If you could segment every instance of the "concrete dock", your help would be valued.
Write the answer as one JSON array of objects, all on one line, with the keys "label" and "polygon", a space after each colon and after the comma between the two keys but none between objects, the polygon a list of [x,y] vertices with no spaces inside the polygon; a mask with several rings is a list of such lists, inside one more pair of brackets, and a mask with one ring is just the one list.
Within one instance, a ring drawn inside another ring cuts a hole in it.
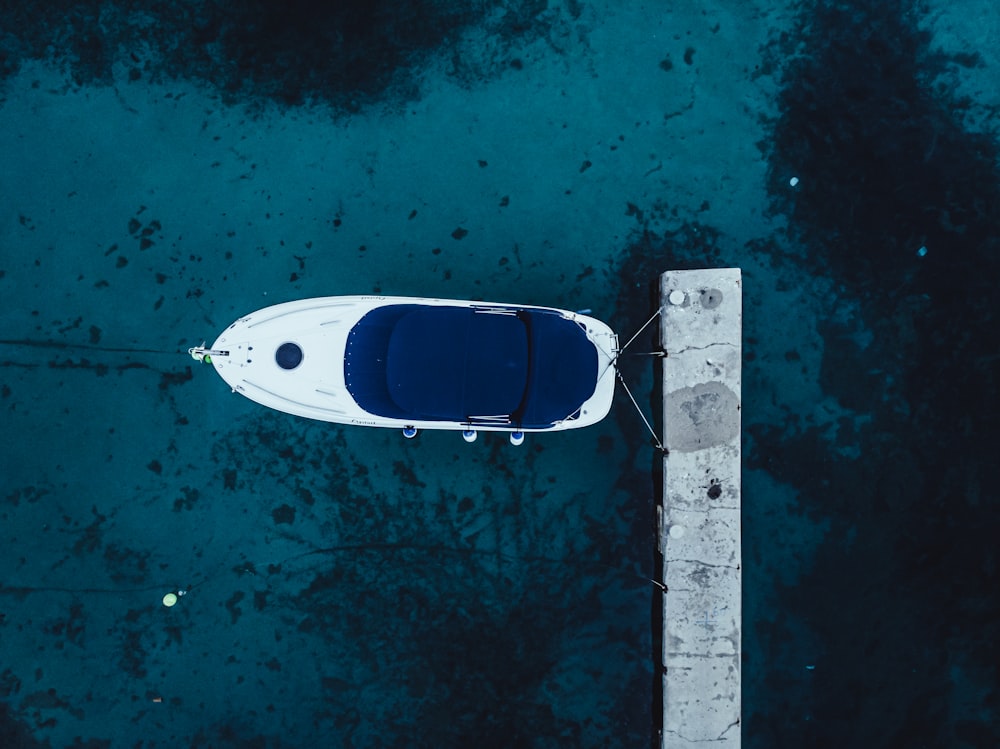
[{"label": "concrete dock", "polygon": [[668,271],[660,279],[663,398],[663,435],[664,455],[662,505],[658,507],[660,552],[663,560],[662,580],[664,585],[662,668],[663,710],[662,748],[669,749],[713,742],[729,747],[741,746],[741,646],[742,624],[741,574],[741,383],[742,286],[740,269]]}]

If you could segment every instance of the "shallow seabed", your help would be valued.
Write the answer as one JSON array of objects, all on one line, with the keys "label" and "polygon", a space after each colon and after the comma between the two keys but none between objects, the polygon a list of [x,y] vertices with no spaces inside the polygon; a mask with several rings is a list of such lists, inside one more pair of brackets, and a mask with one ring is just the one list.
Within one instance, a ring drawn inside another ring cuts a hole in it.
[{"label": "shallow seabed", "polygon": [[[657,746],[660,713],[655,539],[656,451],[623,393],[602,425],[509,445],[504,437],[425,433],[410,442],[394,432],[323,425],[268,411],[237,396],[185,353],[252,309],[305,296],[372,293],[487,299],[591,310],[627,339],[654,312],[657,274],[669,268],[740,266],[744,274],[744,746],[993,746],[999,744],[995,538],[1000,525],[986,436],[998,427],[996,320],[1000,10],[992,3],[818,2],[685,4],[520,0],[437,3],[103,2],[60,3],[5,3],[0,10],[0,425],[0,746],[23,747],[607,747]],[[641,405],[659,419],[652,360],[635,356],[622,369]],[[186,590],[171,609],[162,595]]]}]

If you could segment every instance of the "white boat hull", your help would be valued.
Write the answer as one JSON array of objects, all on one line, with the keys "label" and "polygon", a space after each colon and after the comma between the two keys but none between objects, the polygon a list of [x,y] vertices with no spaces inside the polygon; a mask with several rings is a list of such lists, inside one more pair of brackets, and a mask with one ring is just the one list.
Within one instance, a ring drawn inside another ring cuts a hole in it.
[{"label": "white boat hull", "polygon": [[[603,419],[610,409],[615,385],[614,361],[618,351],[617,337],[605,323],[586,315],[544,307],[451,300],[381,296],[334,296],[299,300],[267,307],[242,317],[230,325],[208,349],[191,349],[192,356],[208,361],[233,391],[269,408],[302,417],[336,423],[413,430],[443,430],[521,432],[546,432],[589,426]],[[573,412],[540,424],[527,424],[503,415],[484,415],[445,419],[411,418],[411,414],[385,415],[366,410],[352,394],[345,365],[352,329],[373,310],[404,304],[407,309],[444,307],[465,308],[479,313],[499,315],[534,314],[557,315],[578,325],[596,352],[597,369],[593,374],[593,392]]]}]

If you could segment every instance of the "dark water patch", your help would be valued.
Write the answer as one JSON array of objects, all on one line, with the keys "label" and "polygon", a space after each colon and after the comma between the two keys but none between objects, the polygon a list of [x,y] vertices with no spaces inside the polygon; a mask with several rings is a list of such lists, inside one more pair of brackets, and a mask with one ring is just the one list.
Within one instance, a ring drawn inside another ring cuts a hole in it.
[{"label": "dark water patch", "polygon": [[[903,0],[891,0],[868,7],[861,3],[823,2],[808,5],[796,34],[777,44],[772,54],[800,53],[784,70],[779,115],[773,131],[769,184],[774,210],[789,216],[794,234],[813,249],[813,255],[836,276],[864,293],[879,291],[888,306],[902,294],[929,293],[940,299],[967,298],[966,273],[997,270],[995,221],[1000,200],[996,140],[988,134],[972,133],[963,128],[962,118],[972,104],[947,87],[949,66],[965,58],[932,50],[929,32],[920,29],[917,8]],[[787,184],[794,175],[802,179],[794,190]],[[924,245],[928,251],[918,264],[917,250]]]},{"label": "dark water patch", "polygon": [[27,723],[18,716],[12,713],[10,708],[6,701],[0,701],[0,736],[3,736],[5,745],[11,749],[49,749],[50,745],[35,739],[32,730]]},{"label": "dark water patch", "polygon": [[146,634],[141,630],[129,626],[124,629],[120,636],[120,649],[117,664],[122,671],[136,679],[143,679],[147,674],[145,662],[148,655],[144,641]]},{"label": "dark water patch", "polygon": [[0,698],[6,699],[16,694],[20,691],[22,683],[20,678],[9,668],[6,668],[0,675]]},{"label": "dark water patch", "polygon": [[[514,451],[504,438],[488,442],[489,454],[464,465],[459,483],[441,484],[439,451],[414,441],[378,461],[359,461],[353,451],[371,435],[262,414],[216,444],[215,460],[239,472],[242,481],[259,493],[308,491],[315,503],[296,505],[300,521],[281,529],[291,538],[329,539],[328,544],[257,568],[256,582],[267,588],[266,600],[254,598],[254,607],[280,619],[283,630],[309,639],[318,653],[336,652],[336,658],[323,658],[319,682],[328,699],[314,709],[303,704],[300,719],[335,726],[343,739],[357,745],[482,746],[646,746],[649,740],[649,698],[634,690],[648,687],[648,671],[638,666],[635,654],[648,651],[646,628],[627,626],[647,598],[644,580],[628,574],[649,545],[637,551],[628,530],[632,510],[623,508],[621,517],[578,519],[589,498],[558,496],[556,476],[536,476],[549,448]],[[627,503],[618,493],[606,502]]]},{"label": "dark water patch", "polygon": [[[830,322],[819,326],[825,343],[820,385],[851,414],[865,416],[826,427],[810,425],[790,414],[783,424],[751,425],[747,462],[797,489],[800,511],[830,526],[801,584],[780,590],[780,607],[795,625],[799,643],[815,637],[810,653],[776,649],[775,672],[794,675],[815,659],[810,690],[773,684],[782,699],[753,705],[745,734],[755,746],[790,745],[833,746],[903,744],[959,745],[965,736],[989,736],[998,743],[997,671],[976,670],[973,663],[998,662],[996,561],[990,540],[1000,528],[1000,507],[991,486],[992,446],[980,436],[995,431],[1000,410],[994,338],[1000,303],[994,289],[1000,258],[1000,177],[996,139],[964,128],[962,119],[970,104],[949,87],[949,69],[978,64],[974,54],[948,55],[934,50],[915,4],[894,0],[881,3],[825,2],[804,4],[797,33],[776,46],[796,57],[785,67],[770,161],[770,188],[774,211],[788,216],[791,239],[805,249],[804,266],[833,280],[840,293],[857,302],[862,318],[854,329]],[[966,704],[960,694],[978,695]]]},{"label": "dark water patch", "polygon": [[315,0],[280,0],[161,2],[116,3],[60,0],[49,3],[11,2],[0,5],[0,26],[5,33],[0,44],[0,80],[14,74],[27,59],[46,59],[62,66],[76,85],[112,84],[116,66],[123,66],[129,83],[168,77],[198,81],[220,92],[228,100],[255,103],[270,101],[287,107],[325,101],[339,110],[355,110],[382,98],[416,98],[420,65],[432,54],[452,49],[454,75],[464,81],[500,74],[506,66],[502,61],[487,65],[455,50],[455,42],[468,27],[486,24],[490,38],[504,51],[519,39],[543,35],[551,24],[548,0],[472,0],[468,2],[371,0],[332,3]]},{"label": "dark water patch", "polygon": [[235,591],[225,603],[225,607],[230,614],[230,623],[235,625],[242,614],[242,610],[239,606],[239,603],[244,599],[246,594],[242,591]]},{"label": "dark water patch", "polygon": [[[394,702],[420,726],[420,746],[459,746],[470,742],[489,747],[530,745],[579,746],[582,727],[554,713],[550,703],[554,679],[561,678],[560,661],[566,658],[563,642],[602,616],[599,591],[588,578],[562,579],[543,567],[510,570],[515,578],[497,574],[496,559],[471,555],[430,555],[420,550],[401,548],[392,553],[390,565],[382,554],[366,555],[317,573],[294,601],[283,603],[306,614],[303,630],[317,633],[337,643],[342,655],[333,669],[366,673],[379,682],[382,699]],[[441,575],[447,575],[447,606],[441,600]],[[343,692],[346,680],[331,674]],[[404,580],[396,570],[413,570]],[[343,643],[356,643],[345,651]],[[627,637],[629,647],[638,645]]]},{"label": "dark water patch", "polygon": [[110,579],[117,583],[126,583],[134,585],[146,582],[149,571],[148,566],[150,552],[132,549],[118,544],[113,543],[105,546],[103,555]]},{"label": "dark water patch", "polygon": [[29,504],[35,504],[51,493],[51,489],[31,485],[15,489],[7,494],[3,498],[3,502],[13,507],[18,507],[23,501]]},{"label": "dark water patch", "polygon": [[272,510],[271,514],[275,525],[290,524],[294,523],[296,513],[295,508],[287,504],[282,504],[282,505]]},{"label": "dark water patch", "polygon": [[82,603],[77,600],[70,604],[69,609],[65,616],[59,617],[44,625],[43,629],[46,634],[55,636],[66,639],[62,642],[57,643],[56,648],[61,650],[65,645],[65,641],[83,648],[86,621]]},{"label": "dark water patch", "polygon": [[94,520],[80,532],[72,547],[72,551],[74,555],[81,555],[95,552],[103,546],[103,536],[104,528],[102,527],[107,517],[97,511],[96,506],[93,506],[91,511],[94,516]]},{"label": "dark water patch", "polygon": [[173,503],[173,512],[190,511],[194,509],[201,495],[199,488],[188,486],[184,486],[180,488],[182,496],[175,499]]},{"label": "dark water patch", "polygon": [[185,366],[179,371],[162,372],[158,388],[162,391],[187,383],[193,379],[193,372],[190,366]]},{"label": "dark water patch", "polygon": [[201,729],[196,732],[192,740],[192,747],[219,747],[219,749],[283,749],[289,745],[278,736],[274,735],[255,735],[244,727],[239,719],[234,719],[231,723],[222,722],[214,724],[210,727]]}]

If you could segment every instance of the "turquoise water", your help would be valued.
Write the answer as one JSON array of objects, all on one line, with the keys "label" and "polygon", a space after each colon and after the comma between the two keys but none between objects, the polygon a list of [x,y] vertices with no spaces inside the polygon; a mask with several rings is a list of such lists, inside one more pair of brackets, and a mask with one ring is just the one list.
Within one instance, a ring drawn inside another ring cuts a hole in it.
[{"label": "turquoise water", "polygon": [[[662,710],[655,516],[659,455],[623,392],[602,424],[576,432],[529,437],[520,448],[490,434],[467,446],[457,434],[425,433],[410,441],[395,432],[319,424],[264,409],[238,396],[185,353],[249,311],[299,297],[370,293],[485,299],[591,310],[627,340],[654,311],[657,276],[666,269],[740,266],[744,280],[743,744],[752,747],[997,745],[995,537],[1000,520],[988,470],[996,418],[997,76],[1000,16],[991,4],[832,3],[651,5],[576,2],[277,4],[257,2],[6,4],[0,9],[0,324],[0,477],[0,746],[61,747],[618,747],[659,746]],[[649,358],[633,357],[622,368],[641,407],[659,424],[658,372]]]}]

